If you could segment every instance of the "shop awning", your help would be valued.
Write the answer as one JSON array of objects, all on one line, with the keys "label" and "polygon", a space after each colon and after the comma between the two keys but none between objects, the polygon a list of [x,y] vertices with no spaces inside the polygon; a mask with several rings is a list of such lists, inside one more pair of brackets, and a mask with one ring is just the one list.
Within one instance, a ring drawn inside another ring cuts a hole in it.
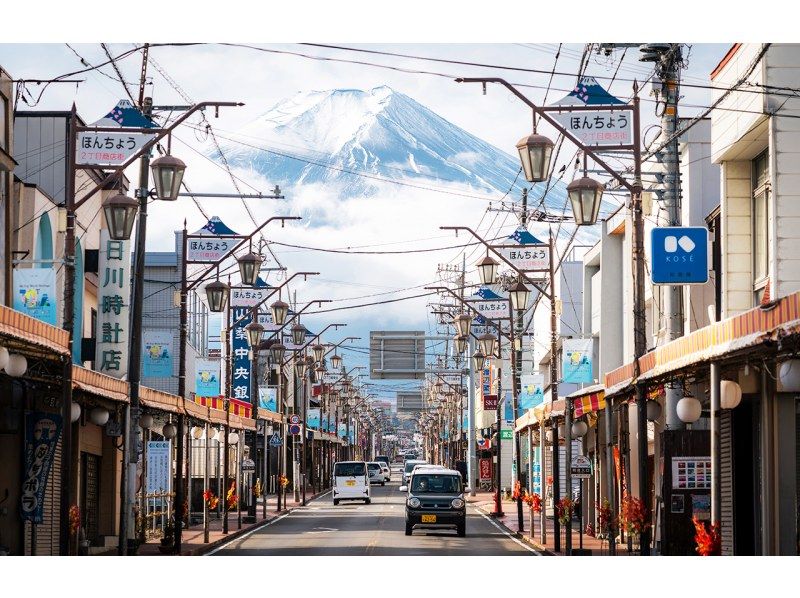
[{"label": "shop awning", "polygon": [[549,401],[538,405],[529,411],[523,416],[517,419],[515,423],[515,431],[519,432],[525,428],[531,426],[537,426],[543,420],[556,417],[560,417],[565,415],[565,399],[562,398],[552,402]]},{"label": "shop awning", "polygon": [[69,355],[69,350],[68,346],[69,336],[66,330],[46,323],[5,306],[0,305],[0,335],[50,350],[60,355]]},{"label": "shop awning", "polygon": [[106,398],[114,401],[128,403],[128,382],[76,365],[72,366],[73,387],[87,393]]},{"label": "shop awning", "polygon": [[261,419],[278,423],[282,423],[283,419],[282,415],[279,413],[261,408],[258,408],[258,418]]},{"label": "shop awning", "polygon": [[595,412],[605,408],[605,386],[598,384],[577,391],[569,395],[567,399],[572,401],[574,417],[580,417],[586,413]]}]

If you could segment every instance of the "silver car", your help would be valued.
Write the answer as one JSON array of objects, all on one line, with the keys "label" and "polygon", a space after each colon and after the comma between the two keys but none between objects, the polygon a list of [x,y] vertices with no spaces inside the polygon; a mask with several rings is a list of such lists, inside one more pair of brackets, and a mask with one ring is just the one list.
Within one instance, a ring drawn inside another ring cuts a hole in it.
[{"label": "silver car", "polygon": [[385,484],[385,477],[383,471],[382,464],[379,462],[368,462],[367,464],[369,479],[370,484],[378,483],[382,486],[386,485]]}]

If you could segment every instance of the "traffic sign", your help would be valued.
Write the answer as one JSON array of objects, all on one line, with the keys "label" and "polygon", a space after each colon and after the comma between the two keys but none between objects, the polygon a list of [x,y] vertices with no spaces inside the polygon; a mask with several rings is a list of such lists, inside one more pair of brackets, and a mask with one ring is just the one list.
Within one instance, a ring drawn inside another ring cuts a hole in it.
[{"label": "traffic sign", "polygon": [[244,459],[241,466],[242,472],[254,472],[255,470],[255,462],[251,459]]},{"label": "traffic sign", "polygon": [[299,435],[301,432],[301,427],[299,424],[293,423],[289,425],[289,434],[294,435]]},{"label": "traffic sign", "polygon": [[289,423],[295,425],[300,424],[301,420],[299,415],[295,414],[292,414],[289,419]]},{"label": "traffic sign", "polygon": [[482,450],[487,450],[491,448],[491,443],[490,439],[484,438],[479,438],[477,441],[477,447]]},{"label": "traffic sign", "polygon": [[696,227],[658,227],[651,230],[651,249],[652,265],[651,274],[653,284],[668,284],[673,285],[696,284],[705,284],[708,280],[709,261],[708,250],[708,229],[701,226]]},{"label": "traffic sign", "polygon": [[278,433],[274,433],[270,438],[269,443],[269,445],[274,447],[278,447],[282,445],[282,441],[280,436]]},{"label": "traffic sign", "polygon": [[571,467],[571,476],[575,479],[587,479],[591,476],[592,470],[592,465],[590,459],[585,456],[577,455],[572,458]]},{"label": "traffic sign", "polygon": [[498,394],[488,394],[483,396],[483,406],[484,410],[496,410],[498,405]]}]

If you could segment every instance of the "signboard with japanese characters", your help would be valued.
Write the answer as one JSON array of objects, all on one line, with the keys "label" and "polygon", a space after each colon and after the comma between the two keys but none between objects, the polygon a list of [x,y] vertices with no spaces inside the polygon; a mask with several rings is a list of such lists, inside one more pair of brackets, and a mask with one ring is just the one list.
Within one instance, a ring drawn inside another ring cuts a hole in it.
[{"label": "signboard with japanese characters", "polygon": [[13,306],[15,310],[52,325],[58,325],[56,282],[56,272],[54,268],[47,267],[45,268],[14,268],[13,273],[14,297]]},{"label": "signboard with japanese characters", "polygon": [[251,362],[249,356],[249,347],[245,328],[251,321],[251,309],[241,307],[233,307],[232,312],[233,322],[238,322],[233,329],[231,350],[233,359],[233,364],[231,370],[231,386],[233,398],[249,402],[251,401]]},{"label": "signboard with japanese characters", "polygon": [[248,287],[231,287],[231,307],[254,307],[264,301],[271,293],[272,289],[266,287],[262,288]]},{"label": "signboard with japanese characters", "polygon": [[173,337],[172,332],[161,330],[145,330],[143,333],[143,349],[142,353],[143,369],[143,375],[146,377],[172,377],[172,349]]},{"label": "signboard with japanese characters", "polygon": [[498,406],[498,395],[494,394],[487,394],[483,396],[483,409],[489,411],[496,410]]},{"label": "signboard with japanese characters", "polygon": [[235,238],[204,237],[187,235],[187,263],[213,263],[218,261],[227,253],[236,246],[239,241]]},{"label": "signboard with japanese characters", "polygon": [[171,441],[148,441],[147,446],[147,491],[153,493],[166,492],[170,492],[171,464]]},{"label": "signboard with japanese characters", "polygon": [[550,115],[576,139],[587,146],[606,146],[629,145],[633,144],[632,115],[632,110],[621,109],[613,110],[607,109],[603,110],[587,110],[558,113],[554,113]]},{"label": "signboard with japanese characters", "polygon": [[[75,159],[77,165],[93,165],[116,166],[124,163],[142,151],[143,146],[154,137],[150,134],[131,132],[119,132],[78,131]],[[116,106],[105,116],[91,125],[97,127],[155,128],[155,124],[144,116],[129,100],[120,100]]]},{"label": "signboard with japanese characters", "polygon": [[508,301],[502,300],[496,300],[486,301],[482,300],[478,301],[470,301],[470,306],[474,308],[480,315],[489,320],[496,320],[509,317],[509,312]]},{"label": "signboard with japanese characters", "polygon": [[199,397],[215,397],[221,395],[221,385],[220,381],[221,361],[218,359],[209,359],[197,358],[195,361],[195,394]]},{"label": "signboard with japanese characters", "polygon": [[60,415],[41,412],[25,412],[25,467],[22,479],[22,491],[20,499],[21,513],[23,520],[28,520],[35,524],[43,523],[44,507],[44,495],[48,485],[48,479],[62,426],[62,419]]},{"label": "signboard with japanese characters", "polygon": [[130,240],[120,241],[110,239],[108,231],[103,229],[100,236],[98,275],[98,307],[96,349],[96,362],[101,373],[120,379],[126,377],[128,365],[128,347],[131,271],[131,261]]},{"label": "signboard with japanese characters", "polygon": [[544,272],[549,271],[550,255],[550,249],[548,244],[541,244],[539,245],[507,245],[495,246],[494,248],[519,271],[528,272]]}]

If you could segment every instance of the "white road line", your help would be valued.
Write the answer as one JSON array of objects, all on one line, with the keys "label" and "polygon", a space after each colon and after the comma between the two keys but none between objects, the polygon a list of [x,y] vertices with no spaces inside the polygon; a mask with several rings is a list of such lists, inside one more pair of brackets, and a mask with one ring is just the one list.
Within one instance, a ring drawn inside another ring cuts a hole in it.
[{"label": "white road line", "polygon": [[541,556],[540,552],[529,546],[512,535],[511,533],[504,529],[491,518],[478,509],[473,507],[480,515],[506,536],[513,541],[527,550]]},{"label": "white road line", "polygon": [[[236,537],[212,550],[204,554],[203,556],[209,556],[224,549],[231,544],[244,540],[254,533],[275,523],[292,514],[293,510],[279,516],[258,527],[251,530],[240,536]],[[310,502],[331,493],[329,491],[313,498]]]}]

